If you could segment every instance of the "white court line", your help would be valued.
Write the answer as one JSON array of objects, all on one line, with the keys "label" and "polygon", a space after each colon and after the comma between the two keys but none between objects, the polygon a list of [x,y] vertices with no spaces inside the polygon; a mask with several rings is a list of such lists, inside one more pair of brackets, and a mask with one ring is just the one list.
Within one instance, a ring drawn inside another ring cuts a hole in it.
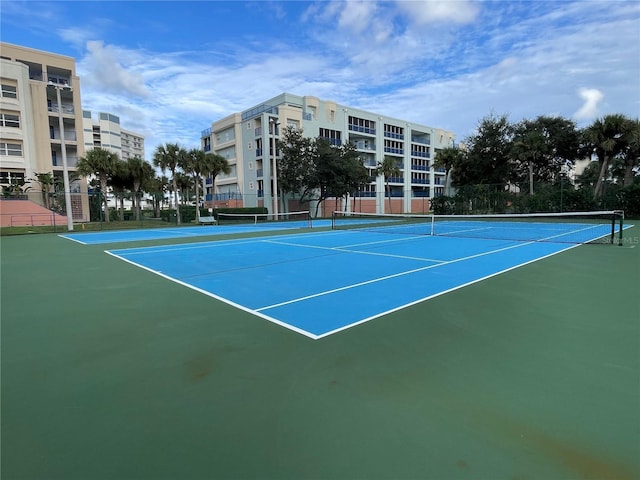
[{"label": "white court line", "polygon": [[[255,237],[248,239],[222,240],[210,240],[203,242],[196,242],[185,244],[178,244],[162,246],[151,246],[124,248],[105,251],[108,252],[125,252],[132,255],[174,251],[195,249],[215,247],[221,247],[231,245],[238,245],[256,243],[260,243],[266,238],[272,237]],[[315,232],[309,233],[277,236],[277,238],[297,238],[305,236],[319,236],[334,233],[349,233],[347,232],[324,231],[322,232]]]},{"label": "white court line", "polygon": [[[267,306],[256,309],[256,311],[261,311],[276,308],[282,306],[299,302],[314,298],[331,294],[386,280],[414,273],[455,263],[496,253],[537,243],[539,241],[529,241],[531,242],[520,243],[499,249],[497,249],[440,263],[385,276],[362,282],[321,292],[314,294]],[[559,236],[566,235],[566,233],[561,235],[557,235],[545,238],[544,240],[552,239]],[[577,230],[571,233],[576,233],[587,229],[587,228]]]},{"label": "white court line", "polygon": [[[432,259],[421,257],[416,257],[399,255],[357,250],[349,250],[348,247],[354,246],[358,246],[358,244],[350,245],[342,247],[329,247],[309,245],[268,240],[263,240],[264,243],[269,243],[297,247],[315,249],[326,250],[347,253],[353,253],[367,255],[379,256],[420,261],[424,261],[434,263],[440,263],[445,262],[444,260]],[[367,242],[360,245],[366,245],[380,243],[386,243],[384,242]],[[424,235],[422,238],[427,238]]]},{"label": "white court line", "polygon": [[220,301],[241,310],[257,316],[283,327],[296,332],[313,339],[317,339],[320,338],[316,335],[274,318],[234,302],[208,291],[182,281],[158,271],[137,263],[109,251],[104,252],[108,254],[130,264],[143,269],[175,283],[191,289]]}]

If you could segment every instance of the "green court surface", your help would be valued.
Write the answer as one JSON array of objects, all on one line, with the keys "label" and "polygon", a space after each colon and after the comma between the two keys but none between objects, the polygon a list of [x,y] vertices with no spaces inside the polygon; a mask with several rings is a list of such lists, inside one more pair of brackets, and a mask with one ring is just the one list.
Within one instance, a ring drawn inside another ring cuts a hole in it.
[{"label": "green court surface", "polygon": [[578,247],[318,340],[312,340],[103,253],[109,246],[81,245],[53,235],[1,237],[1,405],[2,479],[155,479],[640,479],[640,230],[630,229],[624,246],[590,245]]}]

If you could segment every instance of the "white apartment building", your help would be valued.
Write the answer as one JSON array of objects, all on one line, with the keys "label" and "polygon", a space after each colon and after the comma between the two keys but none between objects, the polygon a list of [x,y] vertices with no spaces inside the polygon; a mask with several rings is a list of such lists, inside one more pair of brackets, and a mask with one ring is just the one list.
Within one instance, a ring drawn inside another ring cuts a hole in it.
[{"label": "white apartment building", "polygon": [[51,173],[62,180],[64,176],[66,160],[69,188],[68,192],[74,221],[89,221],[88,199],[86,193],[86,182],[75,175],[78,158],[84,155],[82,136],[80,82],[75,69],[75,62],[73,58],[0,42],[0,182],[3,186],[24,184],[23,189],[32,201],[43,203],[40,185],[32,180],[36,173]]},{"label": "white apartment building", "polygon": [[[305,137],[323,137],[335,145],[354,143],[372,181],[340,207],[356,211],[382,213],[389,210],[384,176],[374,174],[377,166],[387,155],[396,158],[401,174],[396,178],[389,179],[393,212],[425,212],[429,210],[429,200],[444,192],[445,172],[432,166],[437,151],[454,143],[455,137],[452,132],[343,105],[311,96],[300,96],[284,93],[253,107],[214,122],[211,127],[201,132],[201,145],[204,150],[219,154],[228,160],[232,170],[229,175],[221,175],[216,179],[215,192],[212,183],[207,180],[207,206],[265,206],[270,212],[297,209],[301,207],[289,198],[285,206],[281,198],[276,206],[277,196],[274,191],[273,171],[277,168],[277,159],[274,154],[275,139],[279,138],[283,127],[302,129]],[[327,215],[335,204],[331,201],[327,205]]]},{"label": "white apartment building", "polygon": [[83,110],[83,134],[85,150],[97,147],[100,147],[116,154],[123,160],[137,156],[143,159],[145,154],[144,145],[144,136],[134,132],[123,129],[120,124],[120,118],[116,115],[104,112],[99,112],[96,114],[88,110]]}]

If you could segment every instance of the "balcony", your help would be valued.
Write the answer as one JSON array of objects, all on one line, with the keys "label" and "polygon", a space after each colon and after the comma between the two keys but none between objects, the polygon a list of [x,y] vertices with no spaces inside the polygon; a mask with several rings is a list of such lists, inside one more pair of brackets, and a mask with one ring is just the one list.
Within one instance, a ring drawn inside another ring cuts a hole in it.
[{"label": "balcony", "polygon": [[352,131],[359,132],[374,135],[376,134],[376,129],[374,128],[363,127],[351,124],[350,123],[348,127],[350,131]]},{"label": "balcony", "polygon": [[[73,168],[77,167],[78,160],[78,156],[69,156],[68,154],[67,159],[67,166],[71,168]],[[61,154],[52,157],[52,165],[55,166],[62,167],[63,165],[62,156]]]},{"label": "balcony", "polygon": [[48,111],[54,113],[58,113],[74,115],[75,111],[73,104],[62,104],[61,106],[56,104],[55,105],[51,104],[53,105],[48,106]]},{"label": "balcony", "polygon": [[391,138],[399,140],[404,140],[404,136],[405,135],[401,134],[390,132],[385,131],[384,133],[384,137]]},{"label": "balcony", "polygon": [[258,177],[259,178],[264,176],[263,173],[263,169],[261,168],[256,170],[256,177]]},{"label": "balcony", "polygon": [[384,150],[385,153],[389,153],[403,155],[404,153],[404,149],[400,148],[385,147]]},{"label": "balcony", "polygon": [[411,138],[411,142],[416,143],[428,145],[430,145],[430,139],[427,137],[418,137],[412,136]]},{"label": "balcony", "polygon": [[429,152],[417,151],[413,151],[412,149],[411,154],[414,157],[427,158],[431,157],[430,156]]},{"label": "balcony", "polygon": [[255,156],[258,157],[262,157],[263,153],[263,149],[261,148],[256,148],[255,151]]}]

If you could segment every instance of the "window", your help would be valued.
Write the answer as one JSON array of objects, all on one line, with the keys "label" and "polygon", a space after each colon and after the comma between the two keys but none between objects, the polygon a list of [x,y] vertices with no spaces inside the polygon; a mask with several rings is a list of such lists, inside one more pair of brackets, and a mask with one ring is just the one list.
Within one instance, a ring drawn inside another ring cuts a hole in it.
[{"label": "window", "polygon": [[4,113],[0,114],[0,126],[17,128],[21,128],[20,127],[19,115],[9,114]]},{"label": "window", "polygon": [[22,145],[13,143],[6,143],[2,142],[4,143],[0,143],[0,156],[22,156]]},{"label": "window", "polygon": [[1,94],[0,96],[4,98],[17,98],[17,90],[16,86],[7,85],[2,83],[0,92]]}]

